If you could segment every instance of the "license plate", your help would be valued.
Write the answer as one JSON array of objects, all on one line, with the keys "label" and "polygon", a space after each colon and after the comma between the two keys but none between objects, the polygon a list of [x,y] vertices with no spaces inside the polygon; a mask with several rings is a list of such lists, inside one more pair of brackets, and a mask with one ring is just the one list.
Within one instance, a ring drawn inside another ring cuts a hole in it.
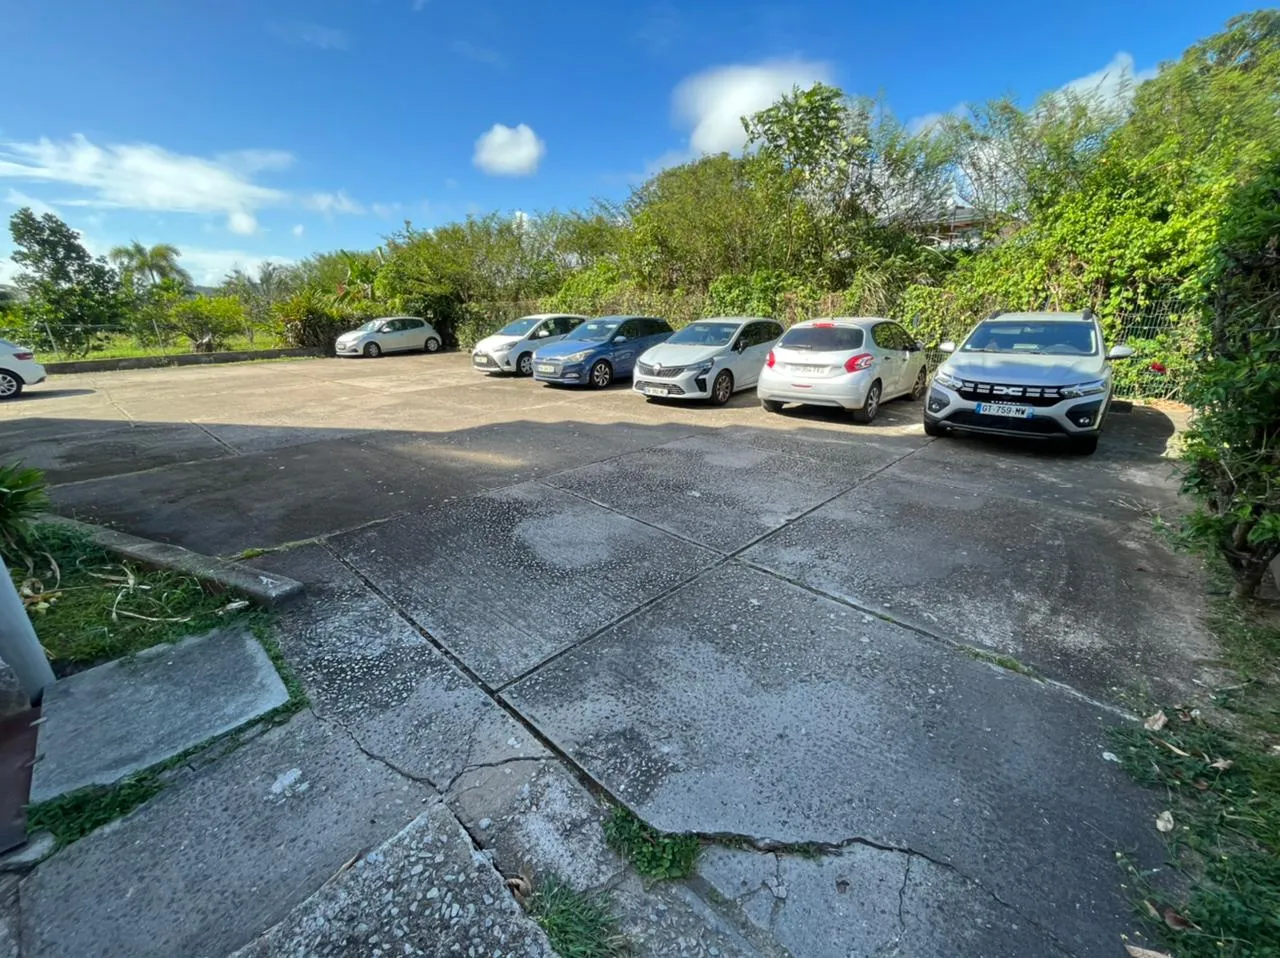
[{"label": "license plate", "polygon": [[538,372],[547,373],[556,373],[556,366],[549,364],[541,363],[536,366]]},{"label": "license plate", "polygon": [[827,373],[828,366],[819,365],[791,364],[788,370],[794,373],[813,375],[821,375]]},{"label": "license plate", "polygon": [[984,415],[1029,419],[1033,417],[1033,411],[1032,407],[1022,405],[1004,404],[981,403],[976,406],[977,413]]},{"label": "license plate", "polygon": [[670,393],[668,387],[662,386],[642,385],[641,390],[645,395],[662,396],[668,396]]}]

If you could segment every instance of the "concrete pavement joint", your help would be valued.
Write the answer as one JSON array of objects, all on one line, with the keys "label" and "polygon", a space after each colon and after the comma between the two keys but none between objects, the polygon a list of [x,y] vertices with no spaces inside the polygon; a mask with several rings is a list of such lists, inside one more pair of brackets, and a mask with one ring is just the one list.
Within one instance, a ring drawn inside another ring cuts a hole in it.
[{"label": "concrete pavement joint", "polygon": [[440,787],[428,777],[416,775],[402,768],[390,759],[367,748],[350,728],[337,720],[324,717],[315,712],[314,708],[309,706],[308,710],[316,720],[329,727],[338,729],[349,737],[358,750],[371,760],[377,762],[396,774],[417,784],[425,785],[436,791],[438,798],[442,793]]},{"label": "concrete pavement joint", "polygon": [[206,435],[218,445],[227,450],[231,456],[239,456],[243,454],[240,451],[215,434],[204,425],[193,420],[188,420],[189,423],[197,428]]}]

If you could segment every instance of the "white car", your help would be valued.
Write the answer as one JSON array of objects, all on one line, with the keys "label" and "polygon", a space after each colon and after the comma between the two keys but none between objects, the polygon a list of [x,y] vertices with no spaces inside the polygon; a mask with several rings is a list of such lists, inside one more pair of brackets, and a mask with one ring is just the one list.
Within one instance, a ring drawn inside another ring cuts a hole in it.
[{"label": "white car", "polygon": [[524,377],[533,374],[532,358],[534,351],[542,346],[557,342],[583,322],[587,317],[564,314],[537,314],[520,318],[510,323],[496,333],[481,340],[475,345],[472,354],[473,367],[483,372],[513,372]]},{"label": "white car", "polygon": [[848,409],[857,423],[872,423],[883,402],[903,395],[919,400],[924,394],[929,380],[924,347],[902,325],[882,317],[818,318],[792,326],[768,356],[757,389],[762,406],[770,412],[779,412],[787,402]]},{"label": "white car", "polygon": [[6,340],[0,339],[0,400],[11,399],[20,395],[25,386],[37,384],[45,380],[46,374],[44,367],[35,361],[33,352],[25,347],[19,346]]},{"label": "white car", "polygon": [[634,370],[633,389],[649,398],[708,399],[716,405],[726,404],[734,392],[755,385],[769,351],[783,333],[782,325],[774,320],[751,317],[724,317],[699,320],[687,325],[665,341],[642,354]]},{"label": "white car", "polygon": [[338,356],[365,356],[373,359],[387,352],[396,352],[422,350],[428,353],[438,352],[442,345],[442,339],[431,324],[417,317],[384,317],[370,320],[357,328],[338,337],[335,344],[335,351]]}]

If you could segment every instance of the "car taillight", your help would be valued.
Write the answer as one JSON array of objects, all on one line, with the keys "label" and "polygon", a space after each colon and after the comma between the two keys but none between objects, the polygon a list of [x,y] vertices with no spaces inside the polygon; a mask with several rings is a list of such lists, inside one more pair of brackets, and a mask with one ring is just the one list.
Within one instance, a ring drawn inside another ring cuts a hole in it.
[{"label": "car taillight", "polygon": [[869,353],[864,353],[852,356],[845,362],[844,367],[846,371],[851,373],[869,368],[874,361],[874,356]]},{"label": "car taillight", "polygon": [[771,350],[768,354],[766,361],[766,367],[773,368],[776,362],[776,358],[774,352]]},{"label": "car taillight", "polygon": [[13,353],[13,357],[18,360],[31,360],[34,358],[34,354],[29,351],[20,351]]}]

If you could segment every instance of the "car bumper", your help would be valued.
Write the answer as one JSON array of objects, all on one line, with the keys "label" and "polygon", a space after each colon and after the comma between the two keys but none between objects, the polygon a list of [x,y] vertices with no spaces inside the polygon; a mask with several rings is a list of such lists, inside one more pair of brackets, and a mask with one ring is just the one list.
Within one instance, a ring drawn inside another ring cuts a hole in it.
[{"label": "car bumper", "polygon": [[473,352],[472,357],[473,368],[479,371],[488,373],[497,372],[510,372],[515,371],[515,366],[511,359],[510,353],[499,356],[482,352]]},{"label": "car bumper", "polygon": [[[1051,406],[1038,406],[1019,403],[1016,399],[1000,404],[966,399],[950,388],[933,383],[926,397],[924,418],[927,423],[961,432],[1055,440],[1094,435],[1101,431],[1110,400],[1110,395],[1095,395],[1063,400]],[[1028,415],[994,415],[979,410],[994,405],[1021,407]]]},{"label": "car bumper", "polygon": [[714,375],[713,371],[699,372],[688,371],[671,378],[636,373],[633,379],[633,389],[637,392],[650,397],[678,399],[705,399],[710,397],[710,387]]},{"label": "car bumper", "polygon": [[335,353],[339,356],[357,356],[361,354],[364,344],[358,341],[351,343],[335,343]]},{"label": "car bumper", "polygon": [[533,377],[535,381],[568,385],[582,385],[588,383],[588,371],[585,363],[561,364],[556,362],[538,361],[535,356],[533,367]]},{"label": "car bumper", "polygon": [[874,371],[864,371],[821,379],[808,380],[785,373],[778,373],[766,368],[761,373],[757,389],[760,400],[785,403],[795,403],[852,409],[861,409],[865,404],[868,391],[876,377]]}]

